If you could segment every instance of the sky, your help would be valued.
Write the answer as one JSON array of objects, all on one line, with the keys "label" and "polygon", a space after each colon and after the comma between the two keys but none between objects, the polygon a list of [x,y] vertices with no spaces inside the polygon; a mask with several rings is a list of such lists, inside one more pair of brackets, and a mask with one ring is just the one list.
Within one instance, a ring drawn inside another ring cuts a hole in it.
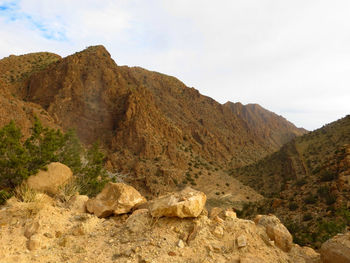
[{"label": "sky", "polygon": [[299,127],[313,130],[338,119],[350,113],[350,0],[344,0],[193,0],[22,0],[10,1],[0,0],[0,58],[14,54],[18,55],[33,52],[48,51],[64,56],[74,53],[92,45],[102,44],[106,47],[118,65],[138,66],[177,77],[188,86],[196,88],[203,94],[211,97],[221,103],[228,101],[246,103],[257,103],[269,110],[281,115]]}]

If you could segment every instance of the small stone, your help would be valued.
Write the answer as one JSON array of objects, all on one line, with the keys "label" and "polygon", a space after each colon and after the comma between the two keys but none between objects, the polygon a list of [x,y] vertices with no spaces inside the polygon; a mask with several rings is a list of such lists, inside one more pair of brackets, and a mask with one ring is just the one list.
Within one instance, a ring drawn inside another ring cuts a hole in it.
[{"label": "small stone", "polygon": [[28,244],[28,249],[32,251],[32,250],[36,250],[36,249],[40,248],[41,243],[41,239],[39,235],[35,234],[36,235],[32,235],[28,241],[27,246]]},{"label": "small stone", "polygon": [[36,222],[29,224],[25,226],[24,235],[26,238],[30,238],[33,235],[37,233],[40,226],[40,224],[37,220]]},{"label": "small stone", "polygon": [[60,238],[58,242],[59,246],[64,247],[66,247],[68,243],[68,241],[67,237],[63,237],[61,238]]},{"label": "small stone", "polygon": [[89,199],[89,197],[85,195],[74,195],[69,201],[68,205],[71,211],[78,213],[85,213],[86,211],[86,203]]},{"label": "small stone", "polygon": [[177,244],[178,247],[180,248],[184,248],[185,246],[184,242],[182,242],[184,241],[180,239]]},{"label": "small stone", "polygon": [[222,251],[221,245],[220,247],[218,244],[213,244],[212,247],[212,251],[217,253],[221,253]]},{"label": "small stone", "polygon": [[47,232],[43,234],[45,235],[44,236],[48,238],[53,238],[53,235]]},{"label": "small stone", "polygon": [[247,246],[247,240],[245,236],[243,235],[239,235],[241,236],[237,237],[237,244],[238,248],[241,248]]},{"label": "small stone", "polygon": [[217,216],[212,219],[212,220],[217,223],[219,224],[223,224],[224,222],[224,220],[218,216]]},{"label": "small stone", "polygon": [[236,213],[234,211],[230,210],[226,210],[224,213],[224,214],[227,220],[228,219],[236,219],[237,217]]},{"label": "small stone", "polygon": [[219,238],[223,237],[224,233],[224,230],[221,226],[217,226],[217,228],[216,226],[213,232],[214,235]]},{"label": "small stone", "polygon": [[76,226],[72,229],[72,234],[75,236],[81,236],[86,234],[86,231],[83,224],[80,224]]},{"label": "small stone", "polygon": [[176,253],[172,251],[169,251],[168,254],[170,256],[176,256]]},{"label": "small stone", "polygon": [[215,208],[212,208],[209,214],[209,218],[212,219],[216,218],[215,217],[219,216],[219,215],[223,210],[224,209],[217,207],[213,207]]}]

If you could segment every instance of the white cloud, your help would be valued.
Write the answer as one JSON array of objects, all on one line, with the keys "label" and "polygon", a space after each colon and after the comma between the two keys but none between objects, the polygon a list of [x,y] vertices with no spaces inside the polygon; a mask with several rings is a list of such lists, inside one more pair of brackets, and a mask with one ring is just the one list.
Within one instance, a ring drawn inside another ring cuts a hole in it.
[{"label": "white cloud", "polygon": [[18,17],[11,22],[6,11],[1,11],[1,7],[5,2],[0,0],[0,31],[4,40],[0,42],[0,56],[6,56],[12,53],[24,53],[44,50],[66,55],[94,44],[104,44],[118,64],[139,65],[149,69],[176,76],[190,86],[194,86],[202,92],[223,103],[228,100],[246,103],[257,103],[289,119],[299,126],[312,129],[350,113],[350,76],[350,18],[348,14],[350,2],[346,0],[308,0],[281,1],[269,0],[222,0],[214,2],[207,0],[147,0],[111,0],[103,1],[91,0],[83,1],[59,0],[41,1],[37,0],[5,1],[17,3],[14,12]]}]

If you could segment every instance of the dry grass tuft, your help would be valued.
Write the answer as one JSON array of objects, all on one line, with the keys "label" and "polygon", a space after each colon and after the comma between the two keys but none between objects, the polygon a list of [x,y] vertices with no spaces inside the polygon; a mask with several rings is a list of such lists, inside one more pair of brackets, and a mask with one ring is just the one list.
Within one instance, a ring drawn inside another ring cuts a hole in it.
[{"label": "dry grass tuft", "polygon": [[60,200],[61,202],[66,203],[74,196],[80,193],[81,187],[77,181],[77,180],[72,179],[65,185],[60,188],[58,193],[56,196],[56,198]]},{"label": "dry grass tuft", "polygon": [[38,192],[35,190],[29,187],[26,183],[22,183],[22,184],[16,187],[14,191],[14,195],[19,201],[27,203],[34,202],[36,201]]}]

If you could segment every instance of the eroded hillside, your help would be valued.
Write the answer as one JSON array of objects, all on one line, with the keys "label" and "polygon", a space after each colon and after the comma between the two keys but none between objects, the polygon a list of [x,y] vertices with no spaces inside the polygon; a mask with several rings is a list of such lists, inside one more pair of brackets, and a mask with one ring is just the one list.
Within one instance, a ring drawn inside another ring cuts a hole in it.
[{"label": "eroded hillside", "polygon": [[297,138],[283,146],[281,150],[252,165],[231,170],[231,174],[264,195],[270,197],[268,204],[264,203],[262,206],[275,213],[282,218],[294,233],[297,242],[303,244],[310,244],[317,247],[331,236],[344,230],[346,226],[350,226],[350,176],[350,115],[344,118],[323,127],[313,132]]}]

